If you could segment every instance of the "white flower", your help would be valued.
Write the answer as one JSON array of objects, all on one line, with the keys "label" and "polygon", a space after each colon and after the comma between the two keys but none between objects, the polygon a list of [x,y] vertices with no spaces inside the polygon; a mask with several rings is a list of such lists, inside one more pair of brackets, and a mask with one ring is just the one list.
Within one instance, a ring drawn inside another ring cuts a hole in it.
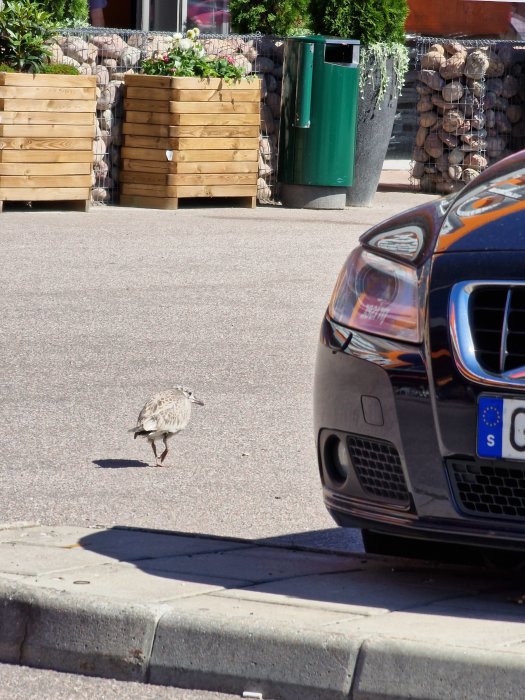
[{"label": "white flower", "polygon": [[195,38],[200,35],[200,31],[198,27],[194,27],[196,28],[193,28],[194,38]]},{"label": "white flower", "polygon": [[193,46],[193,41],[189,38],[184,38],[179,41],[179,46],[183,51],[190,50]]},{"label": "white flower", "polygon": [[180,33],[174,33],[172,37],[173,41],[178,41],[182,39],[183,37],[184,36]]}]

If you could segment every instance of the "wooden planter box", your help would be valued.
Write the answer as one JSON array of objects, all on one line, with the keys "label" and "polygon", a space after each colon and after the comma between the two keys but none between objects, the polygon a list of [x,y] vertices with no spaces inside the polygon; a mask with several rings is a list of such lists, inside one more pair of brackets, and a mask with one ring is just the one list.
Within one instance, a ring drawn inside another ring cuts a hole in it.
[{"label": "wooden planter box", "polygon": [[170,209],[177,209],[179,198],[208,197],[242,197],[244,206],[254,207],[256,203],[260,117],[260,80],[244,80],[229,84],[220,79],[176,78],[159,76],[127,75],[125,83],[123,146],[121,151],[120,190],[121,205]]},{"label": "wooden planter box", "polygon": [[95,136],[96,100],[96,77],[36,74],[0,73],[0,212],[4,201],[41,201],[72,200],[85,202],[85,208],[89,207],[93,164],[93,140]]}]

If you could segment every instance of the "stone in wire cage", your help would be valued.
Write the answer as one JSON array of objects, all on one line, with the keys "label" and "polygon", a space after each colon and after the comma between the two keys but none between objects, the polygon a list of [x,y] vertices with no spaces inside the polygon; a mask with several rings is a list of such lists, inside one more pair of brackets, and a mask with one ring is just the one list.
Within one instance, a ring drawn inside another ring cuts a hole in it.
[{"label": "stone in wire cage", "polygon": [[411,173],[412,181],[421,191],[444,194],[458,191],[492,163],[523,148],[525,141],[525,43],[505,40],[449,40],[442,38],[420,37],[417,42],[416,80],[418,125],[412,155]]}]

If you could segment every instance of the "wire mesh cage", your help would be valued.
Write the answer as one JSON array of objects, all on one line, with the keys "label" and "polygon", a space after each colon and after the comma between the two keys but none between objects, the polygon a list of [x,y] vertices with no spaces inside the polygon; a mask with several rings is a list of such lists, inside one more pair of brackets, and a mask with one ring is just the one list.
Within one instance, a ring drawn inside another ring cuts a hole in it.
[{"label": "wire mesh cage", "polygon": [[420,36],[417,43],[417,102],[418,124],[412,156],[411,175],[414,185],[425,192],[447,193],[458,191],[492,163],[525,146],[525,43],[505,40],[450,40]]},{"label": "wire mesh cage", "polygon": [[[163,54],[173,42],[173,32],[127,30],[87,27],[59,30],[56,41],[52,46],[52,62],[73,65],[83,74],[95,76],[97,81],[97,123],[93,151],[94,166],[92,200],[97,203],[117,203],[119,194],[119,168],[122,133],[124,82],[126,74],[140,72],[141,61],[157,53]],[[258,201],[267,202],[275,200],[277,181],[277,156],[284,43],[279,38],[259,35],[217,35],[207,34],[198,38],[208,55],[230,57],[249,74],[261,77],[261,116],[257,194]]]}]

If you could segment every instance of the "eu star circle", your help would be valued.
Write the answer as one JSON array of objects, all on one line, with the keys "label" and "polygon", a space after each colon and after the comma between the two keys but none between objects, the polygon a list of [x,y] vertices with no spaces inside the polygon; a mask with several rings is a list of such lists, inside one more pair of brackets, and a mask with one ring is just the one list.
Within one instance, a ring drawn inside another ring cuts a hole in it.
[{"label": "eu star circle", "polygon": [[501,414],[499,409],[495,406],[486,406],[482,412],[482,421],[484,425],[490,428],[496,427],[501,421]]}]

